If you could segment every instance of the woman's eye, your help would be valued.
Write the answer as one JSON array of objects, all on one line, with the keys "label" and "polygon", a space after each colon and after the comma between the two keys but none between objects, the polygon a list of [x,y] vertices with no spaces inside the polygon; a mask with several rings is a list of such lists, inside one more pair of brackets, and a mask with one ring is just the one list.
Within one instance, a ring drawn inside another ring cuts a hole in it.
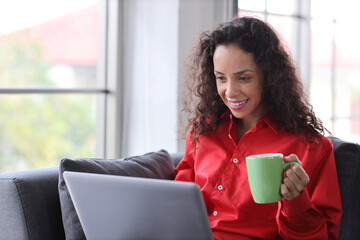
[{"label": "woman's eye", "polygon": [[249,77],[240,77],[239,80],[243,81],[247,81],[251,78]]},{"label": "woman's eye", "polygon": [[225,77],[221,76],[216,76],[216,79],[220,81],[224,81],[225,79]]}]

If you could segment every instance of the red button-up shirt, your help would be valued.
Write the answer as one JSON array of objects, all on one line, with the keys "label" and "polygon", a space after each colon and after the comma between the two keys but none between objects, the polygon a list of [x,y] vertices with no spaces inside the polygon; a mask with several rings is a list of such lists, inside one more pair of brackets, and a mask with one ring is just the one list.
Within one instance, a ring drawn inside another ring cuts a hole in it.
[{"label": "red button-up shirt", "polygon": [[[318,143],[306,143],[297,135],[279,129],[270,116],[258,121],[255,128],[249,130],[237,144],[236,137],[236,130],[234,118],[229,111],[222,115],[221,124],[215,132],[199,136],[199,143],[197,147],[192,143],[190,133],[187,138],[184,157],[175,170],[175,180],[195,182],[200,186],[209,216],[210,224],[213,230],[214,239],[249,239],[253,238],[270,239],[337,239],[342,212],[339,188],[333,152],[333,147],[330,141],[324,137],[318,139]],[[247,174],[245,157],[249,155],[280,152],[285,156],[295,153],[301,161],[304,169],[309,176],[310,182],[300,196],[290,201],[283,198],[279,203],[258,204],[254,202],[250,191]]]}]

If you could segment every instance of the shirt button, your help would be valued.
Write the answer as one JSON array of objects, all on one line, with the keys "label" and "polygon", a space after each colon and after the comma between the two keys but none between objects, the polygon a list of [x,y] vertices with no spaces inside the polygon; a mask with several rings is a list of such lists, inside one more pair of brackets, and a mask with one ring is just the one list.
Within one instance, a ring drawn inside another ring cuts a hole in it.
[{"label": "shirt button", "polygon": [[220,184],[218,187],[218,190],[222,190],[223,188],[222,184],[221,186]]},{"label": "shirt button", "polygon": [[234,158],[233,161],[233,163],[236,163],[234,164],[238,163],[238,159],[236,158]]},{"label": "shirt button", "polygon": [[227,136],[231,139],[232,139],[231,135],[230,134]]},{"label": "shirt button", "polygon": [[213,214],[215,216],[217,216],[218,212],[216,211],[214,211]]}]

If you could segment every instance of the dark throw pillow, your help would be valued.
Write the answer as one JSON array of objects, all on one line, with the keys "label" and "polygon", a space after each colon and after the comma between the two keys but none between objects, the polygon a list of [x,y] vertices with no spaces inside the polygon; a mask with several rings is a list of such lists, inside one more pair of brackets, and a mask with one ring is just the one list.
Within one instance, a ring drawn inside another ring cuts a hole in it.
[{"label": "dark throw pillow", "polygon": [[78,217],[63,178],[63,171],[69,171],[84,172],[115,175],[140,177],[149,178],[170,179],[174,179],[174,166],[171,158],[167,151],[163,150],[159,150],[161,151],[148,153],[143,155],[122,159],[97,159],[93,158],[69,159],[62,159],[60,163],[59,172],[59,183],[58,187],[65,235],[67,240],[73,240],[86,239]]}]

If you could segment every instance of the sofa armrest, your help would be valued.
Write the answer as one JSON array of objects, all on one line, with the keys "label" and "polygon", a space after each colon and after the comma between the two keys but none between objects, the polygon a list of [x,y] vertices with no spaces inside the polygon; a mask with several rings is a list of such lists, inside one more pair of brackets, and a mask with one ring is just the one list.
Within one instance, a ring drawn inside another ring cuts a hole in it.
[{"label": "sofa armrest", "polygon": [[[25,240],[30,239],[42,240],[55,239],[65,239],[61,213],[59,196],[58,191],[58,179],[59,167],[53,167],[0,174],[0,240],[16,240],[21,239]],[[170,155],[176,167],[179,162],[183,157],[183,153],[175,153]]]},{"label": "sofa armrest", "polygon": [[57,187],[58,183],[58,167],[37,169],[22,171],[0,174],[0,240],[25,239],[65,239],[62,222],[59,198]]},{"label": "sofa armrest", "polygon": [[333,141],[335,159],[339,184],[342,204],[343,212],[340,229],[339,239],[360,239],[360,231],[359,227],[360,223],[360,187],[359,189],[360,181],[360,145],[335,138]]}]

